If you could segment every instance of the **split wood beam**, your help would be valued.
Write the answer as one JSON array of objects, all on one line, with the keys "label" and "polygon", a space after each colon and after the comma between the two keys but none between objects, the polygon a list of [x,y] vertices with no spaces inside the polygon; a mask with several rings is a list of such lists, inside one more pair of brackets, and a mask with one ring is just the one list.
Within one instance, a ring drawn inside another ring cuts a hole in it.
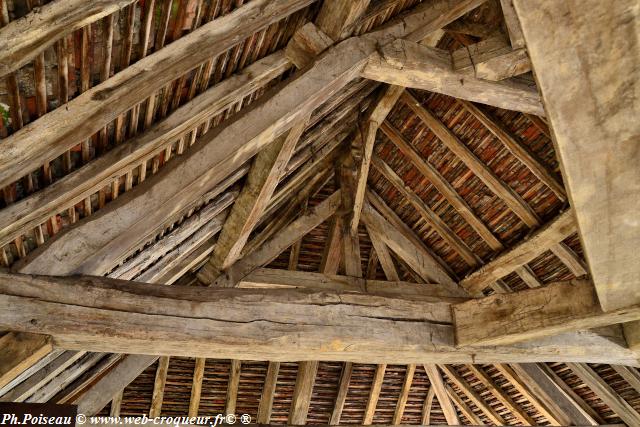
[{"label": "split wood beam", "polygon": [[457,344],[462,346],[485,345],[503,345],[558,334],[563,332],[596,328],[640,319],[640,306],[634,306],[623,309],[604,312],[601,307],[591,281],[576,279],[568,282],[556,282],[543,287],[507,294],[497,294],[452,306],[455,321]]},{"label": "split wood beam", "polygon": [[496,251],[503,249],[503,245],[494,235],[490,229],[480,220],[467,203],[458,193],[456,189],[447,181],[437,169],[426,160],[423,157],[403,135],[390,123],[387,121],[381,125],[381,129],[387,137],[400,151],[429,181],[470,225],[487,244],[492,249]]},{"label": "split wood beam", "polygon": [[88,90],[66,104],[65,108],[58,108],[26,126],[3,141],[5,148],[0,154],[0,188],[8,185],[18,177],[33,170],[85,140],[133,106],[154,94],[157,90],[211,58],[224,52],[254,33],[311,4],[313,0],[259,0],[244,5],[230,13],[208,23],[121,71],[111,78]]},{"label": "split wood beam", "polygon": [[520,142],[505,127],[492,117],[480,107],[470,102],[462,100],[457,100],[464,108],[478,120],[524,165],[546,186],[562,201],[566,201],[567,197],[564,187],[557,176],[538,160],[534,154]]},{"label": "split wood beam", "polygon": [[512,189],[501,179],[482,161],[449,129],[408,92],[404,92],[402,99],[445,146],[450,150],[495,194],[529,227],[534,228],[540,224],[540,220],[532,208],[523,200],[521,196]]},{"label": "split wood beam", "polygon": [[318,367],[318,361],[303,361],[298,363],[298,371],[294,388],[288,420],[288,423],[292,425],[305,425],[306,423],[314,385]]},{"label": "split wood beam", "polygon": [[52,344],[50,338],[44,335],[18,333],[14,332],[8,332],[0,338],[0,388],[6,385],[53,350]]},{"label": "split wood beam", "polygon": [[460,72],[466,73],[480,79],[495,81],[499,81],[531,71],[531,64],[525,49],[513,49],[501,34],[483,40],[475,44],[460,48],[452,52],[453,69]]},{"label": "split wood beam", "polygon": [[[368,228],[372,228],[388,247],[408,264],[417,273],[422,277],[425,282],[433,282],[448,286],[452,289],[458,289],[458,286],[442,268],[436,260],[426,251],[421,247],[416,245],[385,219],[370,205],[366,203],[363,209],[363,220]],[[459,295],[464,296],[463,291]]]},{"label": "split wood beam", "polygon": [[218,277],[221,271],[229,267],[237,261],[251,233],[261,218],[271,199],[282,175],[308,122],[308,115],[296,123],[286,135],[282,135],[258,153],[254,159],[239,197],[235,202],[219,236],[212,256],[209,261],[199,272],[199,279],[204,283],[210,283]]},{"label": "split wood beam", "polygon": [[[101,277],[78,276],[64,278],[2,274],[0,278],[0,328],[22,332],[39,332],[53,336],[54,345],[70,350],[122,352],[199,357],[284,361],[331,360],[377,363],[415,363],[428,358],[439,363],[514,363],[552,361],[607,363],[637,366],[635,354],[608,339],[592,333],[566,334],[518,345],[467,349],[454,347],[454,333],[449,302],[429,302],[345,292],[290,289],[238,289],[175,287],[122,281]],[[283,345],[296,341],[286,353],[281,352]],[[121,388],[106,394],[107,403]]]},{"label": "split wood beam", "polygon": [[456,235],[440,217],[428,207],[426,203],[410,188],[405,183],[401,177],[397,175],[391,167],[375,155],[372,159],[372,164],[375,170],[383,176],[419,213],[425,222],[456,252],[470,267],[475,267],[480,264],[480,260],[460,237]]},{"label": "split wood beam", "polygon": [[472,295],[481,295],[483,290],[488,286],[514,271],[519,267],[533,260],[549,249],[553,245],[557,244],[573,234],[576,230],[575,222],[572,210],[567,210],[535,232],[527,239],[513,247],[479,269],[460,281],[460,285]]},{"label": "split wood beam", "polygon": [[276,362],[270,361],[268,365],[265,382],[262,389],[262,392],[258,408],[257,419],[258,424],[268,424],[271,418],[272,408],[280,365],[280,362]]},{"label": "split wood beam", "polygon": [[219,83],[177,109],[166,118],[124,144],[118,145],[111,150],[77,170],[56,181],[41,191],[36,192],[0,211],[0,246],[10,243],[17,235],[25,233],[41,224],[54,215],[80,202],[104,187],[115,178],[126,174],[148,160],[166,145],[174,141],[182,135],[197,128],[200,124],[220,113],[236,102],[284,73],[291,67],[281,50],[258,61],[239,73]]},{"label": "split wood beam", "polygon": [[453,97],[494,106],[499,108],[544,116],[544,108],[536,88],[519,82],[506,80],[498,82],[479,79],[464,72],[453,70],[451,55],[447,52],[436,48],[424,46],[408,40],[398,40],[382,47],[377,55],[372,55],[362,73],[362,77],[395,85],[439,93]]},{"label": "split wood beam", "polygon": [[632,98],[638,94],[638,51],[634,48],[638,39],[637,24],[640,14],[636,1],[628,0],[607,4],[593,0],[579,3],[548,0],[532,5],[529,1],[513,0],[543,98],[554,137],[554,141],[594,284],[603,310],[613,311],[640,303],[640,267],[635,252],[640,243],[640,224],[637,220],[637,213],[640,209],[640,168],[640,153],[635,142],[640,131],[638,104]]},{"label": "split wood beam", "polygon": [[88,2],[81,0],[64,0],[51,2],[32,11],[23,17],[10,22],[0,30],[0,77],[17,70],[35,58],[46,49],[62,38],[81,28],[116,12],[134,2],[136,0],[100,0]]},{"label": "split wood beam", "polygon": [[431,387],[434,391],[446,420],[449,425],[459,425],[460,423],[457,413],[447,392],[446,387],[440,372],[437,366],[432,364],[425,364],[424,368],[428,376]]}]

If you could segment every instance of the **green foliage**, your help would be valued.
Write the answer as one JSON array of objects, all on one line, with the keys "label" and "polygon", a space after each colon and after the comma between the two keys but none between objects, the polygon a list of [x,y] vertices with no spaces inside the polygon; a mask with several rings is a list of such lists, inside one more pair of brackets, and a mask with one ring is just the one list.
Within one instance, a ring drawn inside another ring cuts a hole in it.
[{"label": "green foliage", "polygon": [[0,103],[0,117],[2,117],[4,124],[5,127],[8,127],[9,123],[9,119],[10,115],[9,116],[9,111],[8,107],[5,107],[5,105]]}]

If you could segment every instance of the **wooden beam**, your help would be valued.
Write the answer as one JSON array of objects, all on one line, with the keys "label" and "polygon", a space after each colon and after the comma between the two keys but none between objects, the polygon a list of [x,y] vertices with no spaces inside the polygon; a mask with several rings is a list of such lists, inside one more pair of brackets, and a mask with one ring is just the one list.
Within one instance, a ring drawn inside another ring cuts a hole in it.
[{"label": "wooden beam", "polygon": [[597,425],[604,423],[595,411],[579,397],[575,393],[572,389],[549,368],[543,364],[520,364],[508,366],[504,365],[495,365],[498,369],[529,401],[538,403],[533,404],[547,419],[556,424]]},{"label": "wooden beam", "polygon": [[460,281],[460,285],[472,295],[479,295],[487,286],[509,274],[519,267],[531,261],[546,251],[553,245],[559,243],[576,232],[573,210],[567,210],[547,224],[532,234],[529,238],[513,247],[479,269]]},{"label": "wooden beam", "polygon": [[292,37],[286,47],[286,56],[298,69],[303,68],[313,62],[315,57],[330,47],[334,42],[332,39],[313,23],[309,22],[297,30]]},{"label": "wooden beam", "polygon": [[323,2],[322,6],[316,19],[316,23],[321,30],[329,36],[332,40],[337,41],[344,39],[350,35],[351,25],[357,21],[366,10],[371,0],[329,0]]},{"label": "wooden beam", "polygon": [[40,7],[24,16],[9,23],[0,30],[0,77],[17,70],[26,64],[58,40],[87,25],[103,18],[134,2],[134,0],[103,0],[88,2],[80,0],[65,0],[52,2]]},{"label": "wooden beam", "polygon": [[526,264],[516,268],[515,271],[522,281],[530,288],[538,288],[544,286],[538,279],[535,274],[529,266]]},{"label": "wooden beam", "polygon": [[562,201],[565,201],[567,197],[564,187],[556,175],[540,162],[532,152],[520,142],[501,124],[482,109],[476,105],[467,101],[462,100],[458,100],[458,102],[478,120],[524,165],[546,186]]},{"label": "wooden beam", "polygon": [[404,90],[402,87],[391,85],[386,88],[368,114],[362,123],[359,124],[359,131],[357,139],[362,143],[362,157],[358,168],[357,179],[353,204],[353,212],[351,217],[350,228],[352,234],[356,234],[358,228],[361,212],[365,197],[365,193],[377,130],[386,118]]},{"label": "wooden beam", "polygon": [[[240,166],[261,148],[289,126],[291,120],[295,121],[328,98],[354,76],[360,50],[347,54],[347,60],[340,54],[357,48],[350,40],[335,48],[335,54],[323,57],[311,70],[284,86],[272,97],[248,111],[244,116],[223,127],[219,132],[208,132],[194,148],[158,173],[120,198],[117,207],[107,206],[104,212],[89,223],[82,224],[78,229],[70,230],[37,255],[33,254],[34,259],[54,255],[61,260],[55,264],[75,269],[80,262],[88,269],[88,264],[105,264],[116,252],[117,246],[128,245],[155,224],[161,223],[179,206],[183,206],[191,201],[209,185],[214,183]],[[71,254],[63,248],[69,240],[77,247],[80,228],[84,229],[81,234],[88,232],[85,228],[100,229],[99,240],[93,235],[91,246],[98,251],[92,254],[85,251],[81,254]],[[336,61],[348,67],[341,72]],[[314,77],[309,74],[322,73]],[[304,82],[308,77],[313,80]],[[363,53],[360,60],[365,58]]]},{"label": "wooden beam", "polygon": [[565,244],[561,242],[553,245],[549,248],[557,258],[571,271],[574,276],[579,277],[586,276],[588,273],[587,269],[583,262],[575,252]]},{"label": "wooden beam", "polygon": [[[95,133],[128,109],[147,98],[179,76],[186,73],[212,57],[225,52],[238,42],[273,23],[311,4],[312,0],[259,0],[244,5],[230,13],[208,23],[139,61],[98,85],[83,93],[68,103],[64,109],[57,109],[45,115],[4,140],[5,149],[0,152],[0,187],[4,187],[23,174],[36,169],[47,161],[56,157]],[[348,62],[357,61],[356,57],[351,57]]]},{"label": "wooden beam", "polygon": [[149,366],[157,360],[159,356],[147,356],[127,355],[112,369],[105,374],[74,402],[78,407],[79,413],[90,415],[96,414],[106,406],[114,395],[123,389],[136,378]]},{"label": "wooden beam", "polygon": [[353,364],[350,362],[344,362],[337,393],[329,424],[332,425],[339,425],[342,413],[346,400],[353,368]]},{"label": "wooden beam", "polygon": [[370,389],[368,399],[363,418],[363,425],[370,425],[372,424],[380,394],[386,370],[387,364],[378,364],[376,368]]},{"label": "wooden beam", "polygon": [[372,228],[367,227],[367,229],[370,239],[375,250],[375,254],[378,259],[387,279],[391,281],[401,280],[400,278],[387,245],[383,241],[382,237]]},{"label": "wooden beam", "polygon": [[568,363],[567,365],[581,380],[591,390],[614,412],[628,425],[640,425],[640,414],[627,402],[620,396],[591,368],[585,364]]},{"label": "wooden beam", "polygon": [[189,417],[198,417],[201,396],[202,386],[203,379],[206,362],[206,358],[196,358],[195,362],[189,407],[188,414]]},{"label": "wooden beam", "polygon": [[116,176],[121,176],[137,167],[164,146],[189,131],[194,129],[203,122],[225,110],[231,105],[282,74],[291,67],[281,50],[253,64],[238,74],[226,79],[177,109],[166,118],[124,144],[120,144],[77,170],[54,182],[44,190],[36,192],[19,201],[8,206],[0,211],[0,246],[10,243],[16,236],[41,224],[53,215],[80,202],[108,184]]},{"label": "wooden beam", "polygon": [[489,391],[504,407],[512,413],[514,417],[518,419],[520,423],[529,426],[533,426],[537,423],[523,409],[519,407],[517,403],[492,380],[490,376],[485,373],[480,366],[472,365],[466,365],[467,368]]},{"label": "wooden beam", "polygon": [[298,371],[291,403],[291,407],[289,412],[288,423],[292,425],[305,425],[306,423],[314,385],[318,367],[318,361],[303,361],[298,363]]},{"label": "wooden beam", "polygon": [[415,364],[408,365],[406,370],[405,377],[396,406],[392,422],[393,425],[397,425],[401,424],[412,383],[416,368]]},{"label": "wooden beam", "polygon": [[288,133],[278,138],[257,154],[250,169],[244,186],[238,198],[234,204],[217,241],[216,247],[210,260],[200,273],[200,279],[204,282],[211,282],[219,275],[220,271],[232,265],[239,257],[251,233],[261,218],[292,155],[298,141],[308,122],[307,116],[294,125]]},{"label": "wooden beam", "polygon": [[329,226],[328,234],[324,249],[319,271],[331,274],[335,274],[338,272],[340,260],[342,252],[341,250],[342,246],[342,216],[334,215]]},{"label": "wooden beam", "polygon": [[409,93],[405,92],[402,99],[448,149],[452,151],[491,191],[495,194],[529,227],[537,227],[540,222],[538,217],[532,208],[523,200],[521,196],[512,189],[501,179],[483,162],[449,129],[443,123],[424,107]]},{"label": "wooden beam", "polygon": [[20,383],[14,388],[0,397],[0,401],[7,402],[23,402],[32,395],[39,389],[87,353],[81,352],[66,351],[59,355],[52,361],[30,376],[24,381]]},{"label": "wooden beam", "polygon": [[476,77],[476,78],[494,81],[499,81],[531,71],[531,64],[525,49],[513,49],[504,38],[501,34],[487,38],[477,43],[460,48],[452,52],[453,69]]},{"label": "wooden beam", "polygon": [[275,390],[280,366],[280,362],[269,362],[260,400],[258,408],[257,419],[258,424],[266,424],[270,423],[273,402],[275,394]]},{"label": "wooden beam", "polygon": [[513,81],[506,81],[495,82],[476,78],[465,73],[453,69],[451,57],[448,52],[425,46],[406,40],[398,40],[383,47],[378,55],[372,55],[362,73],[363,77],[374,80],[396,85],[439,93],[450,96],[494,106],[499,108],[530,113],[544,116],[544,111],[540,97],[536,89],[524,84]]},{"label": "wooden beam", "polygon": [[389,139],[432,184],[493,250],[500,250],[504,247],[484,223],[477,217],[471,208],[467,203],[458,193],[454,187],[443,177],[437,169],[422,157],[412,145],[392,124],[387,121],[381,125],[381,129]]},{"label": "wooden beam", "polygon": [[239,385],[241,369],[241,360],[232,359],[230,364],[229,375],[227,385],[227,391],[225,405],[225,414],[235,414],[236,410],[237,400]]},{"label": "wooden beam", "polygon": [[274,259],[281,253],[303,236],[333,215],[340,205],[340,191],[338,190],[332,195],[317,206],[310,208],[308,212],[294,221],[286,227],[278,234],[266,242],[259,248],[235,263],[213,282],[214,286],[232,287],[254,270],[265,265]]},{"label": "wooden beam", "polygon": [[478,415],[474,413],[471,409],[453,389],[449,385],[445,385],[447,393],[451,399],[455,406],[457,406],[461,413],[471,422],[478,425],[482,425],[482,421]]},{"label": "wooden beam", "polygon": [[428,391],[427,395],[423,404],[423,409],[421,421],[422,425],[426,425],[430,424],[431,409],[432,409],[434,397],[435,397],[435,390],[433,386],[431,386]]},{"label": "wooden beam", "polygon": [[503,425],[505,422],[501,415],[496,412],[492,407],[485,403],[485,402],[475,389],[468,384],[451,366],[441,365],[440,368],[455,385],[484,413],[487,418],[497,425]]},{"label": "wooden beam", "polygon": [[[584,3],[544,1],[534,6],[528,1],[513,0],[544,100],[564,178],[576,216],[577,224],[598,297],[604,311],[612,311],[640,303],[640,266],[634,252],[640,244],[640,225],[636,220],[636,214],[640,209],[640,167],[640,153],[632,142],[640,133],[637,104],[622,94],[637,93],[637,64],[640,56],[634,47],[638,32],[635,24],[640,18],[640,11],[633,0],[619,1],[611,5],[595,1]],[[617,46],[611,50],[605,46]]]},{"label": "wooden beam", "polygon": [[[450,307],[448,303],[429,302],[345,292],[290,289],[238,289],[171,287],[122,281],[101,277],[80,276],[65,278],[5,274],[0,277],[0,328],[25,332],[36,332],[52,335],[55,345],[68,350],[123,352],[199,357],[284,361],[331,360],[377,363],[415,363],[428,358],[439,363],[471,363],[565,361],[621,364],[634,366],[638,364],[634,353],[607,338],[592,333],[564,334],[515,346],[455,349]],[[296,345],[283,354],[282,345],[295,341]],[[107,393],[107,403],[118,390]]]},{"label": "wooden beam", "polygon": [[426,223],[437,232],[440,237],[450,246],[455,250],[466,263],[472,267],[478,266],[480,261],[479,259],[460,237],[456,235],[442,219],[428,207],[424,201],[405,184],[401,177],[398,176],[393,169],[377,156],[373,156],[372,163],[376,171],[377,171],[390,182],[395,189],[416,209]]},{"label": "wooden beam", "polygon": [[44,335],[28,334],[12,332],[8,332],[0,338],[0,387],[3,387],[42,358],[53,350],[50,338]]},{"label": "wooden beam", "polygon": [[456,328],[457,344],[462,346],[475,345],[503,345],[552,335],[567,331],[589,329],[640,319],[640,306],[603,313],[591,281],[575,279],[567,282],[558,282],[539,288],[508,294],[497,294],[452,306]]},{"label": "wooden beam", "polygon": [[401,258],[426,281],[434,281],[439,284],[449,286],[454,290],[457,286],[431,255],[414,244],[388,222],[367,203],[364,207],[362,212],[364,222],[379,235],[387,246]]},{"label": "wooden beam", "polygon": [[424,367],[430,382],[432,388],[437,398],[446,420],[449,425],[459,425],[460,423],[457,413],[447,392],[445,386],[445,384],[439,371],[437,365],[425,364]]},{"label": "wooden beam", "polygon": [[160,416],[161,412],[164,395],[164,392],[167,376],[170,358],[167,355],[159,358],[157,367],[152,396],[151,405],[149,412],[149,417],[154,418]]},{"label": "wooden beam", "polygon": [[505,22],[511,43],[511,45],[514,49],[523,48],[525,45],[525,40],[518,18],[514,9],[512,0],[500,0],[500,2]]}]

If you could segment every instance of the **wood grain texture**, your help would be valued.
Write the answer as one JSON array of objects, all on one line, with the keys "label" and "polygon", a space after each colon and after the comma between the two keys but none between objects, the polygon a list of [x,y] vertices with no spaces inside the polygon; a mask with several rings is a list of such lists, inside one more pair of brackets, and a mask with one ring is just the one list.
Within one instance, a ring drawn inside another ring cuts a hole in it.
[{"label": "wood grain texture", "polygon": [[538,288],[507,294],[497,294],[452,306],[455,320],[457,344],[462,346],[475,345],[497,345],[510,344],[569,331],[596,328],[640,319],[640,306],[606,312],[602,311],[591,281],[577,279],[567,282],[557,282]]},{"label": "wood grain texture", "polygon": [[544,111],[540,97],[536,89],[518,82],[508,81],[495,82],[479,79],[464,72],[457,71],[452,68],[451,58],[447,52],[415,43],[405,40],[398,40],[381,48],[380,54],[372,56],[362,73],[363,77],[396,85],[439,93],[450,96],[514,111],[520,111],[544,116]]},{"label": "wood grain texture", "polygon": [[[427,358],[442,363],[538,362],[542,361],[609,362],[634,366],[638,364],[634,354],[608,337],[587,332],[560,335],[519,345],[466,349],[455,349],[449,303],[427,302],[343,292],[290,289],[239,289],[171,287],[122,281],[100,277],[80,276],[65,278],[19,275],[3,275],[0,281],[0,327],[25,332],[39,332],[52,335],[54,344],[69,350],[125,352],[148,354],[277,361],[332,360],[377,363],[416,363]],[[107,393],[107,403],[118,390]],[[282,353],[283,346],[290,349]]]},{"label": "wood grain texture", "polygon": [[0,337],[0,387],[3,387],[47,354],[53,350],[50,338],[44,335],[10,332]]},{"label": "wood grain texture", "polygon": [[640,266],[635,253],[640,244],[640,226],[636,214],[640,209],[640,167],[640,152],[636,147],[640,133],[640,106],[636,100],[640,94],[638,79],[640,55],[637,48],[640,11],[635,0],[620,1],[610,4],[593,0],[585,2],[572,1],[558,2],[551,0],[538,2],[535,6],[525,0],[513,0],[544,100],[563,174],[594,283],[603,309],[607,311],[637,304],[640,300]]},{"label": "wood grain texture", "polygon": [[67,0],[52,2],[33,10],[25,16],[10,22],[0,30],[0,76],[3,76],[22,67],[58,40],[72,32],[115,12],[134,2],[136,0],[99,0],[87,2],[82,0]]},{"label": "wood grain texture", "polygon": [[318,361],[303,361],[298,364],[298,371],[294,388],[289,414],[288,423],[292,425],[305,425],[307,420],[307,415],[309,411],[309,407],[311,402],[312,394],[318,368]]},{"label": "wood grain texture", "polygon": [[531,261],[546,251],[553,245],[565,239],[574,233],[576,229],[575,222],[572,210],[567,210],[535,232],[527,239],[504,252],[493,260],[461,280],[459,284],[473,295],[481,294],[485,287],[509,274],[519,267]]}]

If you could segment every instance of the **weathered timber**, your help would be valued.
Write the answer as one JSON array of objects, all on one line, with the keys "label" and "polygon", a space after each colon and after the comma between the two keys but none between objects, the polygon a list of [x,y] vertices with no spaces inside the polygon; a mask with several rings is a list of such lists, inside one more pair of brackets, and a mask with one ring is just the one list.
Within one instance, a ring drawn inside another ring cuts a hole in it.
[{"label": "weathered timber", "polygon": [[81,0],[67,0],[52,2],[33,10],[25,16],[9,23],[0,30],[0,77],[17,70],[30,61],[58,40],[78,29],[103,18],[134,2],[136,0],[97,0],[88,2]]},{"label": "weathered timber", "polygon": [[637,77],[639,56],[637,46],[640,12],[634,0],[618,1],[611,4],[593,0],[579,3],[548,0],[532,5],[529,1],[514,0],[513,4],[520,22],[553,132],[554,141],[594,284],[603,310],[609,311],[637,304],[640,300],[640,265],[635,254],[640,243],[640,225],[636,214],[640,209],[640,151],[636,148],[640,129],[638,95],[640,91]]},{"label": "weathered timber", "polygon": [[402,99],[448,149],[452,151],[492,192],[502,199],[507,206],[529,227],[534,227],[538,226],[540,221],[534,210],[523,200],[521,196],[512,189],[501,179],[496,174],[491,168],[483,162],[448,128],[442,122],[423,106],[410,93],[405,92]]},{"label": "weathered timber", "polygon": [[59,108],[43,116],[3,141],[5,148],[0,153],[0,187],[4,187],[18,177],[36,169],[45,162],[52,159],[91,136],[128,109],[152,95],[157,90],[211,57],[224,52],[241,40],[294,12],[310,4],[313,0],[259,0],[247,4],[226,15],[208,23],[121,71],[115,76],[88,90],[66,104],[65,108]]},{"label": "weathered timber", "polygon": [[567,282],[558,282],[538,288],[507,294],[497,294],[452,306],[455,320],[457,344],[461,346],[476,345],[501,345],[543,337],[568,331],[595,328],[640,319],[640,306],[606,312],[602,310],[591,281],[577,279]]},{"label": "weathered timber", "polygon": [[248,254],[223,272],[214,282],[214,286],[233,287],[242,279],[254,270],[265,265],[274,259],[282,252],[314,228],[326,220],[336,212],[340,203],[340,191],[336,191],[335,193],[318,205],[309,209],[307,213],[294,221],[286,227],[278,234],[264,243],[261,247]]},{"label": "weathered timber", "polygon": [[435,284],[418,284],[399,281],[384,281],[321,273],[316,273],[296,271],[285,271],[277,269],[261,268],[254,271],[239,282],[237,287],[241,288],[268,289],[290,289],[294,288],[356,292],[399,298],[406,298],[433,302],[438,301],[462,302],[468,299],[460,297],[460,293],[456,291],[452,292],[451,288],[445,285]]},{"label": "weathered timber", "polygon": [[517,268],[531,261],[546,251],[553,245],[567,238],[575,232],[575,222],[572,210],[567,210],[542,228],[533,233],[528,239],[507,250],[502,254],[487,264],[460,281],[460,285],[473,295],[481,294],[485,287],[514,271]]},{"label": "weathered timber", "polygon": [[86,165],[41,190],[5,208],[0,211],[0,246],[7,244],[17,235],[31,229],[44,222],[53,215],[80,202],[112,181],[138,166],[143,161],[148,160],[167,144],[173,141],[189,130],[223,111],[236,102],[285,72],[290,66],[283,53],[279,51],[251,65],[239,74],[226,79],[177,109],[170,115],[127,143],[119,145]]},{"label": "weathered timber", "polygon": [[316,25],[334,41],[339,41],[349,36],[351,25],[359,19],[365,12],[371,0],[328,0],[323,3],[316,19]]},{"label": "weathered timber", "polygon": [[[290,289],[239,289],[171,287],[122,281],[100,277],[79,276],[64,278],[2,274],[0,281],[0,327],[23,332],[41,332],[52,336],[54,345],[72,350],[123,352],[149,354],[258,360],[293,361],[322,359],[377,363],[417,363],[421,360],[432,360],[438,363],[552,362],[557,361],[608,363],[637,366],[635,354],[607,338],[588,332],[565,334],[517,345],[467,349],[455,349],[450,308],[445,304],[343,292]],[[107,403],[118,390],[114,390],[106,395]],[[289,351],[281,352],[284,345]]]},{"label": "weathered timber", "polygon": [[525,49],[513,49],[501,35],[487,38],[475,44],[460,48],[452,52],[452,58],[454,70],[470,74],[480,79],[495,81],[503,80],[518,75],[525,73],[531,70],[531,64]]},{"label": "weathered timber", "polygon": [[[365,203],[362,213],[362,220],[379,235],[387,246],[402,259],[426,281],[432,281],[440,284],[449,286],[452,290],[458,288],[448,274],[443,270],[435,259],[428,253],[405,237],[400,231],[396,229],[387,221],[369,204]],[[463,292],[459,294],[463,297]]]},{"label": "weathered timber", "polygon": [[309,408],[318,367],[318,361],[303,361],[298,364],[298,371],[294,388],[288,420],[289,424],[296,425],[305,425]]},{"label": "weathered timber", "polygon": [[496,82],[480,79],[463,72],[457,71],[452,68],[451,58],[447,52],[405,40],[398,40],[381,48],[380,53],[371,57],[363,71],[362,76],[370,79],[406,87],[430,91],[510,110],[525,112],[544,116],[544,111],[539,94],[536,89],[524,84],[513,81],[504,81]]},{"label": "weathered timber", "polygon": [[448,424],[453,425],[459,424],[460,422],[451,400],[447,393],[443,379],[437,365],[429,364],[425,364],[424,368],[430,381],[431,387],[434,391]]},{"label": "weathered timber", "polygon": [[10,332],[0,337],[0,387],[3,387],[47,354],[53,350],[50,338],[44,335],[28,334]]}]

